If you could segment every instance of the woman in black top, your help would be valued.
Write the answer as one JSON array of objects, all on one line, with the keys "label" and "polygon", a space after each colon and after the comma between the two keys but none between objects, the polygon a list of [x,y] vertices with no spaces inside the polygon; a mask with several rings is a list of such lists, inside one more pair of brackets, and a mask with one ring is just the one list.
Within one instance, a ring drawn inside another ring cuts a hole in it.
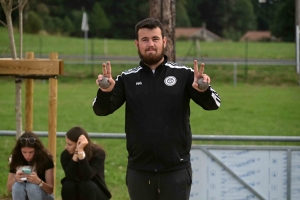
[{"label": "woman in black top", "polygon": [[105,152],[100,146],[95,144],[91,142],[89,137],[87,133],[83,128],[79,127],[72,127],[66,134],[66,143],[65,150],[61,154],[61,164],[63,169],[65,173],[65,177],[61,180],[62,188],[61,195],[63,200],[107,200],[111,198],[111,195],[106,185],[104,177],[104,170]]},{"label": "woman in black top", "polygon": [[29,132],[24,132],[21,136],[16,142],[16,144],[12,151],[10,159],[9,167],[10,169],[7,182],[7,190],[12,192],[12,199],[19,200],[24,200],[28,199],[33,200],[54,200],[53,192],[54,178],[54,164],[52,156],[49,151],[45,148],[43,144],[36,134]]}]

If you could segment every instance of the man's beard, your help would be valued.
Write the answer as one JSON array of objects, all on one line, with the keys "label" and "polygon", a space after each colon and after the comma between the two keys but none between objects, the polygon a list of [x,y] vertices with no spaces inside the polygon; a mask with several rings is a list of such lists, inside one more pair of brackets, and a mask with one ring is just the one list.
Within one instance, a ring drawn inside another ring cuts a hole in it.
[{"label": "man's beard", "polygon": [[148,65],[154,65],[158,63],[162,60],[164,56],[164,53],[165,49],[163,45],[162,48],[162,52],[159,54],[152,54],[146,55],[148,54],[142,55],[142,54],[139,48],[138,49],[138,53],[140,58],[142,62]]}]

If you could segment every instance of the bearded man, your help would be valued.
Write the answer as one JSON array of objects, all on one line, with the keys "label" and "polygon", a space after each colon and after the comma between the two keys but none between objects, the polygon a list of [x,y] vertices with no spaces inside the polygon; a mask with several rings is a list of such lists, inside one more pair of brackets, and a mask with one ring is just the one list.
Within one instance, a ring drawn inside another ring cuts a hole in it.
[{"label": "bearded man", "polygon": [[[203,90],[199,89],[197,81],[202,77],[204,82],[210,84],[211,78],[204,73],[204,64],[198,69],[197,59],[194,63],[194,69],[173,62],[169,62],[167,57],[164,53],[167,39],[164,35],[163,26],[157,19],[147,18],[136,24],[135,29],[136,36],[135,43],[141,60],[138,66],[123,72],[114,80],[111,75],[111,65],[109,61],[102,65],[102,74],[99,74],[96,83],[99,88],[92,105],[95,114],[99,116],[106,116],[113,113],[125,103],[125,128],[128,156],[128,161],[126,177],[126,183],[131,200],[189,200],[192,181],[192,172],[190,158],[190,153],[192,141],[192,133],[190,125],[190,99],[205,110],[215,110],[219,108],[221,101],[219,95],[211,86]],[[107,89],[98,85],[103,77],[107,77],[110,85]]]}]

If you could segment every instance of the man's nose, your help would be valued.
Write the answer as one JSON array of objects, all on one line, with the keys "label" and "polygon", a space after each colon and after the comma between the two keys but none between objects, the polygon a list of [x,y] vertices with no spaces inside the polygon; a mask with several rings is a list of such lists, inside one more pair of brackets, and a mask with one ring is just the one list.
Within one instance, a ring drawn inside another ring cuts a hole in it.
[{"label": "man's nose", "polygon": [[153,40],[149,40],[148,42],[148,46],[154,46],[154,44]]}]

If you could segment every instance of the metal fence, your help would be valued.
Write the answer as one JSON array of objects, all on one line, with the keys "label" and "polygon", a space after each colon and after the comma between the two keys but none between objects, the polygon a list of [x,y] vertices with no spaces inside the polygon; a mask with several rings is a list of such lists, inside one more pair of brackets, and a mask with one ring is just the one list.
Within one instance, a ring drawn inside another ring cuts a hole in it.
[{"label": "metal fence", "polygon": [[[296,66],[297,64],[296,60],[292,59],[287,60],[269,59],[254,59],[248,58],[250,59],[240,58],[204,58],[192,56],[187,57],[177,57],[176,62],[183,64],[192,64],[193,60],[197,59],[199,63],[202,62],[212,65],[229,65],[233,66],[235,62],[238,65],[275,65],[280,65],[282,66],[287,65],[291,65]],[[138,56],[112,56],[106,55],[108,56],[102,55],[79,55],[59,54],[59,59],[64,60],[64,63],[70,65],[76,65],[93,64],[97,65],[101,64],[105,61],[109,60],[111,63],[120,64],[137,64],[140,59]],[[34,58],[49,58],[49,54],[40,54],[36,53]],[[9,58],[12,56],[8,54],[0,54],[0,58]]]},{"label": "metal fence", "polygon": [[[198,135],[194,134],[193,136],[192,134],[192,140],[195,141],[251,141],[270,142],[300,142],[300,136],[252,136],[230,135]],[[89,136],[92,138],[96,138],[121,139],[126,139],[126,137],[125,133],[90,133],[89,131]],[[16,135],[16,131],[8,130],[0,130],[0,136],[14,136]],[[34,131],[34,133],[38,135],[43,137],[48,136],[48,132],[44,131]],[[65,137],[66,132],[57,132],[57,137]]]}]

